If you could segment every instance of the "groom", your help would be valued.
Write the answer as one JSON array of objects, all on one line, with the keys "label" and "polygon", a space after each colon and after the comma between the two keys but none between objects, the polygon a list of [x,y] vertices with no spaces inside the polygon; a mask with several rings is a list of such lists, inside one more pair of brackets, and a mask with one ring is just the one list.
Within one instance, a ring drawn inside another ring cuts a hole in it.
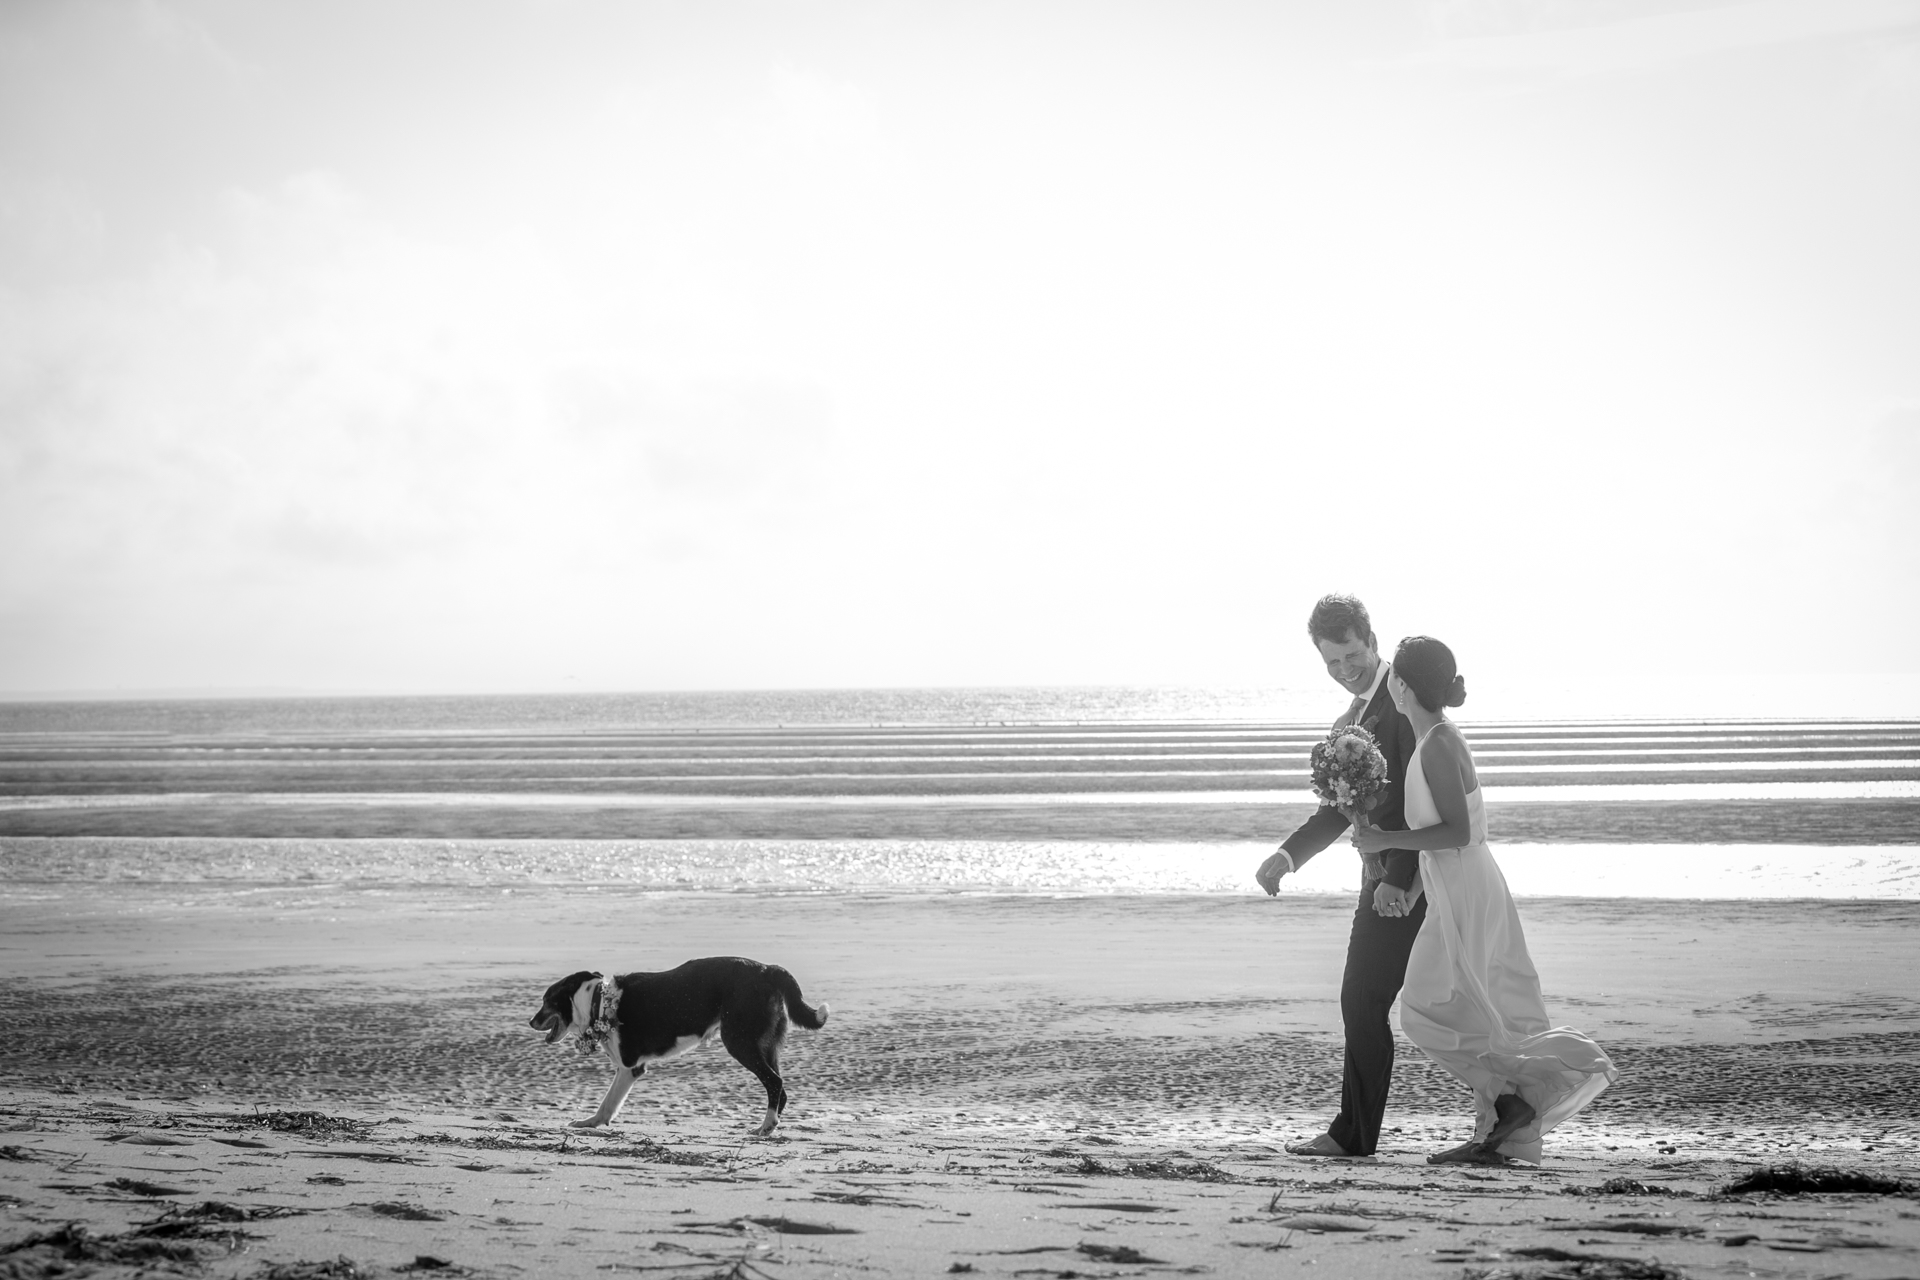
[{"label": "groom", "polygon": [[[1409,891],[1419,867],[1417,851],[1388,849],[1380,856],[1384,869],[1366,868],[1351,931],[1341,994],[1345,1057],[1341,1110],[1324,1135],[1286,1147],[1292,1154],[1329,1157],[1370,1157],[1376,1149],[1394,1058],[1394,1040],[1388,1013],[1404,981],[1408,957],[1425,915],[1424,895],[1415,901]],[[1315,605],[1308,624],[1309,635],[1333,679],[1354,697],[1336,727],[1358,723],[1372,732],[1388,764],[1388,785],[1382,800],[1365,815],[1370,824],[1386,830],[1405,830],[1403,788],[1416,737],[1407,718],[1395,707],[1386,687],[1389,664],[1383,661],[1365,606],[1351,595],[1326,595]],[[1296,869],[1347,831],[1351,819],[1337,808],[1323,805],[1255,873],[1270,896],[1277,893],[1281,876]]]}]

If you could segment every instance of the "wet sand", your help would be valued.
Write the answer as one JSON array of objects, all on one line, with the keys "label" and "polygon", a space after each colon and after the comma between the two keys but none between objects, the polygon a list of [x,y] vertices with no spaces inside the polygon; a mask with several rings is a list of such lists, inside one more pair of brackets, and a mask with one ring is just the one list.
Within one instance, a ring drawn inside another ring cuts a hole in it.
[{"label": "wet sand", "polygon": [[[161,1223],[108,1249],[167,1240],[196,1252],[207,1275],[323,1274],[293,1267],[347,1257],[366,1275],[414,1265],[436,1274],[825,1276],[843,1274],[1118,1275],[1193,1269],[1249,1276],[1308,1262],[1337,1274],[1656,1274],[1593,1258],[1658,1260],[1688,1275],[1920,1275],[1920,1208],[1911,1197],[1704,1198],[1740,1171],[1789,1158],[1920,1177],[1920,904],[1530,899],[1521,904],[1553,1014],[1601,1039],[1626,1073],[1620,1084],[1551,1138],[1541,1169],[1436,1170],[1421,1157],[1465,1136],[1467,1095],[1408,1047],[1399,1062],[1383,1154],[1370,1162],[1307,1163],[1279,1149],[1323,1125],[1338,1100],[1337,989],[1349,904],[1323,896],[658,895],[617,889],[222,884],[16,885],[1,895],[0,1250],[77,1222],[107,1236]],[[546,982],[582,966],[622,972],[726,952],[782,963],[835,1012],[825,1031],[793,1033],[785,1059],[793,1101],[779,1136],[755,1140],[759,1087],[716,1047],[655,1069],[609,1133],[569,1132],[605,1087],[604,1064],[540,1045],[524,1024]],[[72,1235],[0,1254],[0,1275],[47,1275]],[[1570,1196],[1621,1177],[1652,1190]]]}]

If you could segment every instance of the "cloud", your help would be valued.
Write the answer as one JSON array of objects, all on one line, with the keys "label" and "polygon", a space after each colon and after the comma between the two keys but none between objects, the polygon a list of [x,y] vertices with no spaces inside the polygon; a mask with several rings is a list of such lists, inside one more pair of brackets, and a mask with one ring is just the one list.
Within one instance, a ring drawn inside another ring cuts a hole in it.
[{"label": "cloud", "polygon": [[1561,80],[1637,73],[1727,53],[1834,39],[1879,36],[1920,25],[1920,0],[1763,0],[1649,12],[1647,4],[1555,4],[1540,0],[1479,1],[1435,6],[1435,25],[1443,37],[1436,46],[1382,65],[1396,70],[1442,72],[1514,82]]},{"label": "cloud", "polygon": [[261,68],[250,64],[217,38],[206,26],[190,18],[176,7],[161,0],[141,0],[138,9],[138,30],[149,44],[189,61],[213,67],[226,76],[234,79],[261,73]]},{"label": "cloud", "polygon": [[711,496],[740,495],[806,474],[830,439],[833,403],[824,388],[811,380],[767,374],[685,380],[676,384],[634,377],[620,368],[603,366],[563,371],[552,380],[556,416],[580,446],[604,460],[618,459],[630,472],[666,492]]},{"label": "cloud", "polygon": [[1909,569],[1920,569],[1920,404],[1906,404],[1886,408],[1868,435],[1861,466],[1858,473],[1869,527],[1886,540],[1886,549]]},{"label": "cloud", "polygon": [[0,171],[0,287],[33,289],[81,273],[100,256],[106,237],[106,221],[98,208],[69,183],[57,177],[36,176]]},{"label": "cloud", "polygon": [[268,649],[289,631],[334,632],[435,599],[458,615],[488,614],[514,595],[583,594],[586,579],[647,574],[650,565],[732,545],[805,493],[831,443],[832,397],[804,373],[745,364],[679,370],[551,278],[539,253],[509,244],[463,246],[410,236],[379,220],[341,178],[315,171],[269,188],[228,192],[221,235],[175,251],[136,277],[0,295],[0,598],[0,665],[23,674],[59,663],[62,638],[104,620],[158,634],[163,617],[190,617],[195,631],[242,625]]},{"label": "cloud", "polygon": [[843,155],[859,158],[869,156],[879,143],[880,131],[878,115],[871,97],[860,87],[781,61],[770,72],[768,91],[773,105],[772,117],[776,134],[797,150],[814,155]]}]

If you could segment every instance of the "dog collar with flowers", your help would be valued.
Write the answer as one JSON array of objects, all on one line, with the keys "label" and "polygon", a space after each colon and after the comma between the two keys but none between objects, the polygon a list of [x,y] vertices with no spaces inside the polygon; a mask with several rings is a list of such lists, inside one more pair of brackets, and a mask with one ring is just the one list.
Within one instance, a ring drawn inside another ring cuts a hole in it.
[{"label": "dog collar with flowers", "polygon": [[586,1024],[578,1037],[579,1053],[586,1054],[601,1051],[608,1043],[614,1031],[619,997],[619,991],[612,976],[600,979],[594,990]]}]

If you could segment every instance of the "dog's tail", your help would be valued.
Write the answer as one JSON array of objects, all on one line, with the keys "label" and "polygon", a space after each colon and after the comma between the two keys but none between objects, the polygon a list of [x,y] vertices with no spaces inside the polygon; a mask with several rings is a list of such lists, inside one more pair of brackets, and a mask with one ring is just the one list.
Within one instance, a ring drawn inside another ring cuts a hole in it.
[{"label": "dog's tail", "polygon": [[768,970],[774,982],[783,996],[789,1015],[796,1024],[804,1028],[816,1030],[822,1028],[827,1022],[830,1010],[825,1002],[816,1007],[810,1006],[805,1002],[798,984],[789,971],[777,965],[770,965]]}]

